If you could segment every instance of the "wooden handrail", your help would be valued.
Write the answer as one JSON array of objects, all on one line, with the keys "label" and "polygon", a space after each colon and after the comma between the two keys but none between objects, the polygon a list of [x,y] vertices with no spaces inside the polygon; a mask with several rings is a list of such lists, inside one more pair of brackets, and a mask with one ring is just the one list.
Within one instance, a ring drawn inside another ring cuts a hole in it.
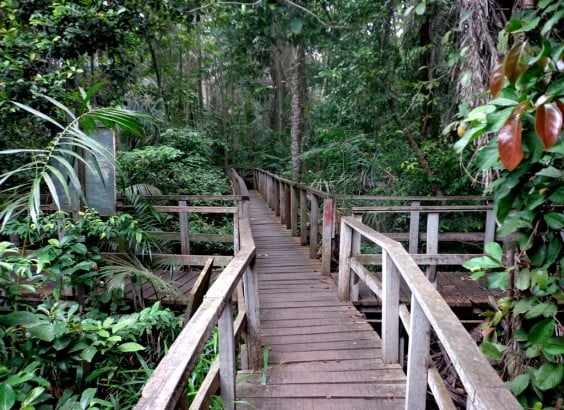
[{"label": "wooden handrail", "polygon": [[[432,383],[432,390],[438,393],[436,373],[429,374],[429,354],[430,334],[432,329],[442,344],[468,395],[467,409],[520,409],[519,403],[506,387],[448,305],[401,244],[368,227],[353,217],[342,217],[341,222],[339,277],[339,296],[341,300],[349,300],[355,293],[355,275],[362,280],[368,278],[366,284],[382,299],[382,352],[384,363],[397,363],[400,357],[399,346],[399,333],[400,313],[409,324],[408,375],[405,409],[425,409],[427,384]],[[375,279],[363,269],[358,267],[360,253],[359,240],[361,236],[382,248],[382,280]],[[406,318],[405,307],[400,307],[400,297],[399,284],[402,278],[411,292],[410,317]],[[436,402],[442,402],[446,397],[442,397]]]},{"label": "wooden handrail", "polygon": [[[235,171],[230,171],[234,193],[243,194],[239,203],[239,211],[235,213],[236,219],[236,254],[206,293],[200,306],[195,312],[161,361],[144,387],[141,398],[134,408],[146,410],[187,409],[184,393],[187,380],[216,324],[219,329],[219,385],[223,404],[226,409],[234,408],[235,396],[235,360],[236,342],[240,339],[237,335],[242,324],[246,324],[244,335],[247,354],[246,368],[259,369],[262,361],[260,334],[258,298],[258,286],[255,266],[256,252],[248,216],[248,200],[243,198],[248,192],[244,182]],[[241,298],[236,323],[234,325],[232,299],[236,291]],[[217,388],[217,383],[205,383],[208,389]],[[215,391],[205,391],[199,398],[211,395]]]}]

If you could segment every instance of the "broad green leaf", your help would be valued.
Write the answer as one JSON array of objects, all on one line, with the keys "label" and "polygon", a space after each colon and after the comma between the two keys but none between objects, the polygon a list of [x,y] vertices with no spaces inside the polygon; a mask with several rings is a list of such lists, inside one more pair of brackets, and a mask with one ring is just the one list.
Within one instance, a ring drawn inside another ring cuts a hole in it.
[{"label": "broad green leaf", "polygon": [[555,336],[555,337],[548,338],[550,339],[545,343],[544,347],[544,351],[555,356],[562,355],[564,354],[564,336]]},{"label": "broad green leaf", "polygon": [[564,9],[560,9],[562,10],[559,10],[546,22],[541,30],[541,35],[546,36],[552,29],[564,16]]},{"label": "broad green leaf", "polygon": [[479,270],[491,269],[503,267],[503,265],[499,262],[489,256],[485,255],[485,256],[476,257],[464,262],[463,267],[472,271]]},{"label": "broad green leaf", "polygon": [[547,265],[551,265],[557,261],[558,257],[560,254],[562,246],[562,242],[554,239],[549,241],[547,248],[546,261]]},{"label": "broad green leaf", "polygon": [[[23,408],[36,404],[36,402],[45,391],[45,387],[41,387],[39,386],[32,389],[32,390],[28,392],[22,401],[21,406]],[[35,408],[31,407],[29,407],[33,409]]]},{"label": "broad green leaf", "polygon": [[485,253],[487,254],[497,262],[498,262],[501,267],[502,264],[503,250],[501,246],[496,242],[488,242],[485,246]]},{"label": "broad green leaf", "polygon": [[495,99],[488,102],[489,105],[494,105],[502,107],[513,107],[517,105],[518,101],[506,98],[505,98],[499,97],[501,98],[495,98]]},{"label": "broad green leaf", "polygon": [[80,255],[86,255],[88,252],[88,250],[85,244],[81,243],[75,243],[71,245],[71,249],[76,253]]},{"label": "broad green leaf", "polygon": [[118,346],[118,350],[122,352],[134,352],[138,351],[145,350],[145,347],[137,343],[132,342],[128,342],[122,344]]},{"label": "broad green leaf", "polygon": [[477,167],[481,170],[487,170],[491,168],[500,168],[501,166],[497,144],[497,140],[493,139],[490,142],[480,148],[477,154],[475,162]]},{"label": "broad green leaf", "polygon": [[485,276],[486,272],[486,271],[481,270],[476,272],[475,272],[470,275],[470,278],[475,281],[476,281]]},{"label": "broad green leaf", "polygon": [[485,124],[481,124],[467,131],[462,138],[461,138],[455,143],[454,148],[456,153],[460,154],[468,144],[477,138],[484,134],[486,126]]},{"label": "broad green leaf", "polygon": [[526,331],[522,329],[516,329],[513,334],[513,337],[515,341],[522,342],[526,342],[528,339],[528,335]]},{"label": "broad green leaf", "polygon": [[83,409],[87,409],[91,403],[96,393],[96,389],[94,388],[89,388],[85,390],[84,390],[80,398],[80,405]]},{"label": "broad green leaf", "polygon": [[552,211],[544,215],[544,219],[548,226],[552,229],[556,230],[560,230],[564,228],[564,214],[557,212]]},{"label": "broad green leaf", "polygon": [[42,322],[42,316],[30,312],[22,311],[17,311],[9,314],[4,315],[0,315],[0,323],[5,325],[12,326],[17,326],[21,325],[26,326],[32,326],[38,324]]},{"label": "broad green leaf", "polygon": [[96,347],[92,346],[89,346],[83,350],[80,354],[81,359],[85,360],[85,361],[90,363],[97,352],[97,351]]},{"label": "broad green leaf", "polygon": [[4,409],[9,410],[13,407],[16,401],[16,395],[13,389],[9,384],[5,383],[0,383],[0,408]]},{"label": "broad green leaf", "polygon": [[487,342],[482,342],[479,347],[481,352],[487,357],[495,360],[499,360],[502,358],[502,354],[506,348],[505,346],[500,344]]},{"label": "broad green leaf", "polygon": [[534,266],[541,266],[543,265],[545,260],[546,260],[546,245],[545,243],[541,243],[533,250],[528,252],[530,259]]},{"label": "broad green leaf", "polygon": [[537,269],[533,269],[531,272],[531,281],[534,286],[534,284],[538,285],[541,289],[546,289],[549,283],[550,278],[548,273],[546,269],[538,268]]},{"label": "broad green leaf", "polygon": [[482,105],[475,108],[466,115],[465,121],[467,121],[482,120],[486,118],[487,114],[489,114],[495,112],[497,108],[494,105],[488,104],[484,105]]},{"label": "broad green leaf", "polygon": [[52,342],[55,338],[55,328],[53,324],[49,323],[41,323],[27,328],[29,332],[32,336],[44,341],[48,342]]},{"label": "broad green leaf", "polygon": [[527,269],[522,269],[517,276],[515,280],[515,285],[517,289],[522,291],[528,289],[530,286],[530,277],[531,279],[530,271]]},{"label": "broad green leaf", "polygon": [[516,396],[520,395],[528,386],[530,381],[530,376],[526,373],[517,376],[511,381],[505,383],[506,387]]},{"label": "broad green leaf", "polygon": [[529,342],[534,345],[541,345],[548,341],[549,338],[553,336],[554,330],[554,319],[550,318],[541,321],[534,324],[529,332]]},{"label": "broad green leaf", "polygon": [[550,178],[554,178],[558,179],[563,177],[564,174],[563,174],[562,170],[560,170],[552,166],[551,166],[544,168],[535,174],[537,175],[535,176],[542,176]]},{"label": "broad green leaf", "polygon": [[526,312],[525,317],[527,319],[532,319],[541,316],[547,317],[551,316],[555,316],[558,310],[556,304],[552,303],[545,302],[536,305]]},{"label": "broad green leaf", "polygon": [[535,372],[534,383],[539,389],[544,391],[552,389],[560,385],[564,377],[564,364],[562,363],[557,364],[549,363],[545,363]]},{"label": "broad green leaf", "polygon": [[502,290],[506,290],[508,285],[507,278],[507,273],[504,271],[500,271],[496,272],[492,272],[487,276],[486,281],[486,287],[489,289],[495,289],[497,288]]}]

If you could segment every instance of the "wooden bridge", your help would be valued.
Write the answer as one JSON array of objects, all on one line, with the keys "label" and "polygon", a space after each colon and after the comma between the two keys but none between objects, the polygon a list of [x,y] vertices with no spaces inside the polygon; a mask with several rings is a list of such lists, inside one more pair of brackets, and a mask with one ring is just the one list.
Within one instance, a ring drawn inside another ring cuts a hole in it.
[{"label": "wooden bridge", "polygon": [[[253,178],[256,192],[248,192],[242,178],[232,174],[234,193],[241,199],[236,215],[235,246],[237,252],[207,292],[202,302],[146,385],[135,409],[207,408],[211,396],[219,390],[224,408],[292,409],[425,409],[429,389],[439,409],[456,409],[447,387],[429,358],[429,349],[432,335],[438,340],[467,395],[466,409],[520,409],[519,405],[484,357],[433,284],[436,266],[463,260],[467,255],[441,256],[437,251],[438,235],[428,228],[426,235],[427,252],[414,258],[398,242],[364,225],[357,216],[342,216],[338,225],[334,198],[257,170]],[[217,324],[220,336],[219,357],[194,400],[189,406],[183,391],[186,381],[205,343]],[[352,303],[359,298],[361,284],[382,302],[382,329],[379,336]],[[337,229],[339,233],[338,284],[329,276]],[[381,249],[379,255],[367,255],[362,252],[361,242]],[[410,213],[428,212],[434,215],[444,210],[437,207],[427,210],[411,205]],[[322,224],[318,227],[319,198],[324,200]],[[491,239],[492,231],[488,224],[480,240]],[[418,241],[421,237],[410,232],[407,240]],[[381,265],[381,272],[369,271],[368,266]],[[407,349],[402,344],[402,334],[407,334]],[[417,263],[427,266],[427,274],[423,273]],[[314,258],[319,248],[322,260]],[[435,226],[437,217],[433,216],[430,224]]]}]

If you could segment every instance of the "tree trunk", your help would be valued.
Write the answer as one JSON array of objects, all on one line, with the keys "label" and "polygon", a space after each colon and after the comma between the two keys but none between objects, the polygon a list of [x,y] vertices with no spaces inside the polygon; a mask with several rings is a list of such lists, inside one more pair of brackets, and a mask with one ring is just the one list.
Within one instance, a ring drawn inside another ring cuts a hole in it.
[{"label": "tree trunk", "polygon": [[306,84],[305,71],[305,51],[302,44],[298,44],[292,46],[292,63],[290,77],[291,105],[291,159],[292,179],[298,181],[301,175],[300,168],[300,163],[299,156],[301,152],[301,144],[305,131],[305,121],[304,117],[305,107]]},{"label": "tree trunk", "polygon": [[271,72],[274,94],[274,105],[272,109],[272,119],[273,129],[280,135],[282,135],[284,131],[283,114],[283,102],[284,96],[282,59],[284,46],[280,38],[280,33],[279,24],[275,22],[272,27],[272,37],[276,39],[271,46]]}]

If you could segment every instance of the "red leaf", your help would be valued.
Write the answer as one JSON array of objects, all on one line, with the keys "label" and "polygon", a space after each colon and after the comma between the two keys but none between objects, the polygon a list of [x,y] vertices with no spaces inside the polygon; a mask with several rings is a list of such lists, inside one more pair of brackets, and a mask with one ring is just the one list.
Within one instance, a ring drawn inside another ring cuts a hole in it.
[{"label": "red leaf", "polygon": [[547,149],[553,146],[557,143],[563,124],[563,120],[562,113],[556,103],[542,104],[537,108],[535,118],[535,129],[538,135],[543,142],[545,149]]},{"label": "red leaf", "polygon": [[561,112],[561,113],[564,117],[564,102],[560,100],[556,100],[556,103]]},{"label": "red leaf", "polygon": [[512,115],[507,120],[498,133],[498,147],[502,164],[510,171],[515,169],[519,164],[523,158],[523,151],[521,143],[522,133],[522,124],[518,115]]},{"label": "red leaf", "polygon": [[492,95],[495,98],[497,98],[502,87],[504,82],[505,76],[504,66],[501,64],[497,64],[491,74],[490,77],[489,87]]},{"label": "red leaf", "polygon": [[519,77],[528,67],[527,63],[522,62],[522,57],[526,55],[525,50],[527,43],[517,43],[510,51],[505,60],[504,67],[504,71],[511,84],[514,85]]}]

